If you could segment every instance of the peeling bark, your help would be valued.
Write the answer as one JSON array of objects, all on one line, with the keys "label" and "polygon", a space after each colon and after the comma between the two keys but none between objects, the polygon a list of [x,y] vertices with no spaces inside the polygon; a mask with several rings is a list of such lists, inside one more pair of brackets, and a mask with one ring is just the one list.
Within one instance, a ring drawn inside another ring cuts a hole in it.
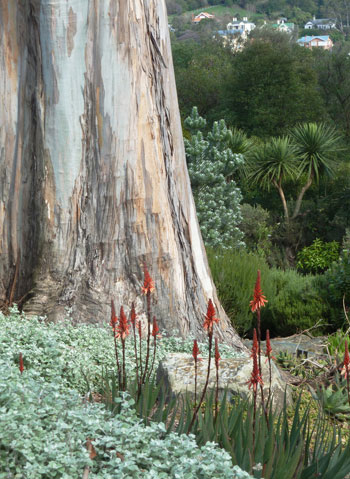
[{"label": "peeling bark", "polygon": [[190,332],[201,338],[203,317],[208,299],[213,298],[221,318],[220,337],[241,349],[242,345],[220,306],[210,274],[196,216],[187,170],[176,93],[164,0],[23,0],[16,2],[0,0],[0,101],[0,299],[5,303],[12,291],[15,301],[22,299],[25,312],[36,314],[46,314],[53,319],[61,317],[68,306],[76,321],[103,322],[108,321],[110,298],[129,307],[134,300],[140,311],[144,305],[139,293],[142,279],[142,266],[145,261],[156,285],[154,310],[161,326],[170,332],[177,330],[185,337]]}]

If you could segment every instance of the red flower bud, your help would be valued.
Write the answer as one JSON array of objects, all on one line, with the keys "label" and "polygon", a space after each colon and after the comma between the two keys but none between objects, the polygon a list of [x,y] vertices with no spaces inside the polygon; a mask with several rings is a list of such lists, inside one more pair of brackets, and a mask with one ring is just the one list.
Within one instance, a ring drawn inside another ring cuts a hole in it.
[{"label": "red flower bud", "polygon": [[211,299],[209,299],[207,310],[207,314],[206,314],[204,323],[203,325],[204,329],[208,330],[209,335],[213,333],[213,326],[214,322],[218,323],[219,319],[215,317],[216,311],[215,313],[215,308],[213,304]]},{"label": "red flower bud", "polygon": [[121,337],[122,340],[126,340],[125,339],[129,334],[129,330],[127,318],[124,312],[123,306],[121,306],[120,313],[119,323],[117,329],[118,333],[118,337]]},{"label": "red flower bud", "polygon": [[195,338],[193,345],[193,347],[192,354],[195,361],[195,363],[198,359],[199,350],[197,341]]},{"label": "red flower bud", "polygon": [[154,283],[148,271],[146,264],[144,264],[144,283],[142,288],[142,293],[146,295],[146,294],[151,293],[154,291],[155,287],[154,288]]},{"label": "red flower bud", "polygon": [[257,351],[256,351],[253,346],[252,350],[253,364],[253,369],[251,374],[251,378],[248,382],[250,389],[253,385],[253,390],[256,391],[258,384],[264,385],[263,384],[263,383],[260,371],[258,365]]},{"label": "red flower bud", "polygon": [[23,360],[22,353],[19,353],[19,369],[21,373],[22,374],[24,370],[24,365]]},{"label": "red flower bud", "polygon": [[262,307],[268,302],[262,292],[260,284],[261,277],[260,270],[258,270],[257,274],[257,278],[254,290],[254,294],[253,299],[250,303],[251,308],[252,312],[254,312]]},{"label": "red flower bud", "polygon": [[135,328],[137,315],[135,310],[134,303],[132,303],[132,306],[130,316],[130,320],[133,327],[134,328]]},{"label": "red flower bud", "polygon": [[348,345],[347,340],[345,340],[345,346],[344,361],[344,365],[342,369],[341,374],[344,375],[345,379],[347,379],[349,375],[349,370],[350,360],[349,356]]},{"label": "red flower bud", "polygon": [[156,337],[159,332],[159,328],[157,324],[156,318],[154,315],[153,319],[153,323],[152,334],[153,337]]},{"label": "red flower bud", "polygon": [[140,339],[142,336],[142,325],[141,321],[137,321],[137,326],[138,332]]},{"label": "red flower bud", "polygon": [[110,325],[112,328],[114,334],[116,334],[116,327],[118,319],[116,315],[115,309],[114,302],[115,301],[111,300],[111,316]]},{"label": "red flower bud", "polygon": [[254,327],[253,334],[253,339],[252,352],[251,357],[253,357],[254,352],[258,354],[259,348],[257,337],[257,333],[255,328]]}]

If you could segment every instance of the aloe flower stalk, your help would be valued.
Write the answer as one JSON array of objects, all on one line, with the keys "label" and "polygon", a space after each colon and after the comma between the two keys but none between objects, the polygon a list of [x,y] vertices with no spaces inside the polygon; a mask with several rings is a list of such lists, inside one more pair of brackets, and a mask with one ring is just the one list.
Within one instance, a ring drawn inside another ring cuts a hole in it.
[{"label": "aloe flower stalk", "polygon": [[[262,373],[261,360],[261,328],[260,311],[263,306],[268,302],[266,298],[263,294],[261,287],[261,274],[259,269],[257,272],[257,277],[253,295],[253,299],[250,303],[251,310],[254,314],[255,311],[257,315],[257,330],[258,352],[257,350],[258,356],[258,361],[260,374]],[[261,396],[262,406],[264,410],[266,419],[268,423],[267,411],[265,407],[264,394],[263,388],[261,384],[260,388],[261,390]]]},{"label": "aloe flower stalk", "polygon": [[19,354],[19,369],[21,373],[22,374],[23,374],[24,368],[23,357],[21,351]]},{"label": "aloe flower stalk", "polygon": [[348,401],[350,405],[350,395],[349,380],[350,360],[348,348],[348,343],[346,339],[345,341],[345,346],[344,361],[344,365],[342,369],[341,374],[343,374],[346,379],[347,383]]},{"label": "aloe flower stalk", "polygon": [[207,312],[203,326],[207,331],[208,337],[209,348],[208,365],[206,381],[198,404],[194,412],[187,434],[189,434],[192,428],[196,418],[199,410],[204,399],[208,385],[210,375],[210,371],[212,352],[213,333],[213,329],[214,323],[218,323],[219,319],[215,317],[216,311],[215,313],[215,308],[213,304],[211,299],[209,299],[207,310]]},{"label": "aloe flower stalk", "polygon": [[196,408],[197,402],[197,384],[198,364],[198,358],[199,350],[197,341],[195,338],[193,345],[192,355],[193,355],[195,366],[195,383],[194,402],[194,408]]},{"label": "aloe flower stalk", "polygon": [[122,357],[123,361],[122,370],[122,390],[125,391],[126,387],[126,370],[125,365],[126,367],[125,360],[125,342],[126,338],[129,334],[129,328],[127,318],[124,311],[123,306],[121,306],[120,311],[119,323],[117,329],[117,336],[120,337],[122,345]]},{"label": "aloe flower stalk", "polygon": [[142,324],[140,320],[137,323],[137,327],[139,338],[139,346],[140,364],[140,387],[141,385],[143,372],[142,355]]},{"label": "aloe flower stalk", "polygon": [[136,368],[136,380],[139,387],[139,380],[140,382],[139,375],[139,367],[137,349],[136,327],[136,323],[137,315],[135,309],[134,302],[132,302],[132,305],[130,313],[130,321],[133,329],[134,349]]},{"label": "aloe flower stalk", "polygon": [[155,315],[153,318],[152,335],[154,339],[153,346],[153,356],[152,363],[148,377],[150,378],[153,371],[153,369],[155,361],[156,354],[157,338],[159,332],[159,328],[156,319]]},{"label": "aloe flower stalk", "polygon": [[269,392],[266,406],[267,408],[271,399],[272,383],[272,378],[271,363],[271,359],[276,359],[272,356],[271,355],[272,349],[270,341],[270,334],[268,328],[266,331],[266,356],[268,361],[269,367]]},{"label": "aloe flower stalk", "polygon": [[151,294],[155,289],[153,281],[148,271],[146,264],[144,264],[144,283],[142,289],[142,293],[146,295],[147,307],[147,320],[148,324],[147,337],[147,345],[146,354],[145,367],[142,380],[142,383],[144,383],[147,375],[149,359],[150,351],[151,324],[152,323],[151,314]]},{"label": "aloe flower stalk", "polygon": [[118,385],[120,389],[121,387],[121,371],[119,359],[117,340],[117,327],[118,319],[116,315],[115,309],[114,302],[115,301],[111,300],[111,315],[110,326],[112,327],[114,342],[116,361],[117,365],[118,377]]},{"label": "aloe flower stalk", "polygon": [[219,362],[221,358],[220,355],[218,345],[218,339],[216,336],[215,341],[215,356],[216,376],[216,385],[215,404],[215,421],[216,421],[218,414],[218,402],[219,382]]},{"label": "aloe flower stalk", "polygon": [[[254,461],[255,441],[256,417],[257,390],[258,386],[263,387],[263,382],[261,376],[260,370],[258,364],[258,353],[255,341],[253,341],[252,353],[253,365],[251,376],[250,380],[248,382],[249,388],[253,387],[253,445],[253,459]],[[256,338],[256,331],[254,327],[254,335]]]}]

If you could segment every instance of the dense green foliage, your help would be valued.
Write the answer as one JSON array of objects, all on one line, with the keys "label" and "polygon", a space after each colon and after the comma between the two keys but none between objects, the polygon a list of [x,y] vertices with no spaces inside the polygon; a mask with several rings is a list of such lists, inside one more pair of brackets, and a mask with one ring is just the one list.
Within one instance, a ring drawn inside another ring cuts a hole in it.
[{"label": "dense green foliage", "polygon": [[[287,336],[311,327],[321,320],[324,324],[328,323],[331,312],[330,307],[326,299],[320,295],[317,283],[317,276],[303,276],[292,270],[285,271],[274,268],[270,269],[263,257],[259,255],[242,251],[229,251],[219,254],[209,249],[208,253],[209,263],[221,302],[234,325],[241,334],[250,333],[255,325],[255,317],[249,309],[249,302],[252,298],[257,269],[261,269],[262,289],[269,302],[261,311],[263,330],[269,329],[272,335],[281,336]],[[321,327],[318,331],[322,331]]]},{"label": "dense green foliage", "polygon": [[281,34],[268,34],[264,32],[255,35],[254,41],[250,42],[242,51],[233,56],[233,68],[234,72],[230,83],[227,87],[227,103],[232,114],[229,122],[244,129],[247,133],[260,136],[280,135],[284,133],[286,129],[301,122],[320,121],[323,117],[323,111],[322,100],[317,88],[317,74],[312,68],[311,53],[290,42],[288,36]]},{"label": "dense green foliage", "polygon": [[297,267],[304,272],[309,273],[320,273],[325,271],[335,261],[339,258],[339,244],[335,241],[327,243],[324,242],[317,237],[309,247],[304,247],[297,255],[298,262],[297,263]]}]

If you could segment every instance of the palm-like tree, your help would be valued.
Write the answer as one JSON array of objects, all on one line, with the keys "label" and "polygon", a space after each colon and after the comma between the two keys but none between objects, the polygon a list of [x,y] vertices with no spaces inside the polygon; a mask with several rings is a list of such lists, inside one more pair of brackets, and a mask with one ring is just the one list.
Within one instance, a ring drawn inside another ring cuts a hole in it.
[{"label": "palm-like tree", "polygon": [[254,184],[259,184],[266,189],[269,190],[272,184],[278,190],[283,206],[285,219],[289,223],[289,212],[283,188],[283,181],[287,179],[296,179],[298,174],[298,163],[297,159],[296,148],[291,142],[290,138],[285,136],[272,139],[264,145],[253,152],[248,159],[247,178]]},{"label": "palm-like tree", "polygon": [[290,133],[292,141],[298,160],[298,170],[299,176],[306,174],[306,182],[302,187],[297,198],[292,218],[295,218],[299,213],[303,197],[314,181],[318,182],[321,175],[324,174],[333,175],[337,162],[334,157],[335,153],[341,149],[340,142],[340,137],[333,128],[323,123],[319,124],[313,123],[306,123],[296,126]]}]

